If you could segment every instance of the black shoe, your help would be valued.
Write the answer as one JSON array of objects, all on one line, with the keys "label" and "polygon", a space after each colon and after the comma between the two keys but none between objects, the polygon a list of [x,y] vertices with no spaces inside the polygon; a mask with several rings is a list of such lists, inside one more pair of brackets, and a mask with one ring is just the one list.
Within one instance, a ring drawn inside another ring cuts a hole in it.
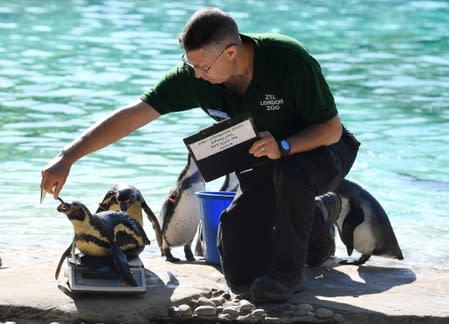
[{"label": "black shoe", "polygon": [[304,284],[303,269],[293,273],[283,273],[272,271],[268,274],[256,279],[251,287],[251,296],[253,301],[257,303],[266,302],[279,302],[287,300],[293,293],[304,291]]},{"label": "black shoe", "polygon": [[315,217],[321,217],[321,219],[314,219],[319,225],[319,231],[311,234],[316,237],[309,243],[307,264],[310,266],[319,266],[335,253],[335,223],[338,218],[341,211],[341,201],[339,196],[334,193],[328,193],[316,198],[316,202],[318,210]]}]

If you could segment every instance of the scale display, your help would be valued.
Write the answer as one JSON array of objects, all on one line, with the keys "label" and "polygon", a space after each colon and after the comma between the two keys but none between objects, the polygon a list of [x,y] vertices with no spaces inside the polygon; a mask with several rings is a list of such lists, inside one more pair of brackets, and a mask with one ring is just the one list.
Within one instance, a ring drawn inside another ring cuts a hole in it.
[{"label": "scale display", "polygon": [[122,279],[115,269],[108,265],[101,266],[95,269],[76,265],[68,261],[68,267],[67,276],[69,286],[73,292],[104,292],[127,293],[144,293],[146,289],[144,267],[139,257],[129,261],[130,271],[138,286],[132,286]]}]

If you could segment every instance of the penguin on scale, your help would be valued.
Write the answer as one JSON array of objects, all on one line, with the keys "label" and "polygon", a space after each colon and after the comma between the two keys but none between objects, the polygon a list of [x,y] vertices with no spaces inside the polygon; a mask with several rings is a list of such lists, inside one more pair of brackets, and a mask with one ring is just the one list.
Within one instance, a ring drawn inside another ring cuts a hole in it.
[{"label": "penguin on scale", "polygon": [[[61,203],[57,209],[60,213],[64,213],[73,225],[74,235],[73,241],[70,247],[72,251],[72,257],[67,259],[69,267],[68,274],[69,285],[73,292],[137,292],[141,293],[145,291],[145,281],[142,264],[138,256],[150,242],[142,226],[130,215],[122,211],[105,211],[93,214],[89,210],[85,205],[78,201],[67,203],[58,197]],[[60,261],[55,276],[57,280],[61,264]],[[79,250],[80,254],[73,254],[75,248]]]}]

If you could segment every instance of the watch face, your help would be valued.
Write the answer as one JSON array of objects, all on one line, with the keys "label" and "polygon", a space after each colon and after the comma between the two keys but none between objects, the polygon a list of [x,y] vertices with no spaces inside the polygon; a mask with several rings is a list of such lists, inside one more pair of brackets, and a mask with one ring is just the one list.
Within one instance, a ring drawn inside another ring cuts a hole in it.
[{"label": "watch face", "polygon": [[290,148],[290,144],[287,142],[289,141],[283,140],[282,139],[281,144],[282,148],[285,150],[289,150]]}]

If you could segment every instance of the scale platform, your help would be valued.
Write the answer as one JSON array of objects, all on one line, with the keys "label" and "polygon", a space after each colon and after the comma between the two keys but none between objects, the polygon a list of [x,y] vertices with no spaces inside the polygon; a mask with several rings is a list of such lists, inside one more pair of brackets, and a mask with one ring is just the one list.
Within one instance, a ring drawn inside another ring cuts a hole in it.
[{"label": "scale platform", "polygon": [[[122,279],[110,260],[104,262],[100,257],[90,257],[82,256],[78,258],[80,264],[73,263],[70,258],[67,258],[68,270],[67,268],[66,275],[70,289],[75,293],[119,293],[134,294],[144,293],[146,289],[144,266],[139,257],[129,260],[130,271],[138,286],[132,286]],[[87,257],[90,261],[85,261]]]}]

